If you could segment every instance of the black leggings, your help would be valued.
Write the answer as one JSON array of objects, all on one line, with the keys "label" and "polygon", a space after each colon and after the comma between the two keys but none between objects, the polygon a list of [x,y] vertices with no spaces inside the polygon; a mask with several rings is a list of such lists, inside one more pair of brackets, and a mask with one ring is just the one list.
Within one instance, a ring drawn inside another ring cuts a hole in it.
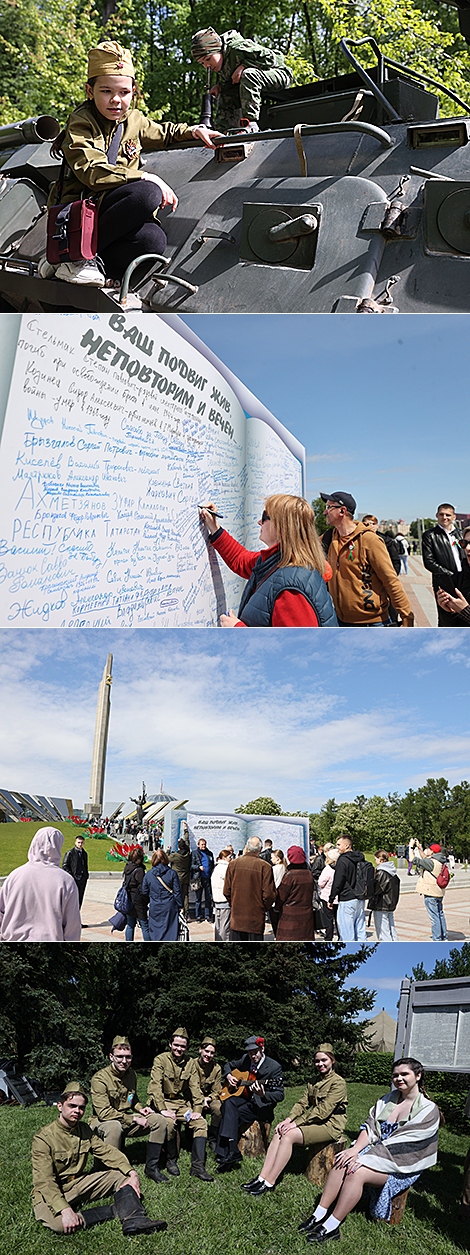
[{"label": "black leggings", "polygon": [[110,278],[121,279],[128,265],[138,256],[145,253],[163,253],[167,243],[165,233],[153,217],[153,213],[161,205],[162,193],[158,185],[150,181],[135,180],[106,193],[100,207],[98,223],[98,252],[105,266],[106,275]]}]

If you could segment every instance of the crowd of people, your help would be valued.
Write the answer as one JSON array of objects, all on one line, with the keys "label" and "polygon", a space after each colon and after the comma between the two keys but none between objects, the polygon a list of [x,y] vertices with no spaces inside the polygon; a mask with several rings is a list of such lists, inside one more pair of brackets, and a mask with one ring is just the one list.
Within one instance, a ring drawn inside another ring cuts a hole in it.
[{"label": "crowd of people", "polygon": [[[260,539],[265,548],[249,552],[221,526],[214,502],[199,511],[208,531],[209,542],[232,571],[247,580],[238,611],[220,616],[221,627],[266,626],[288,627],[349,626],[414,626],[414,615],[399,576],[408,573],[409,540],[402,534],[379,533],[377,516],[367,513],[360,522],[354,516],[358,505],[350,492],[321,493],[328,526],[320,537],[317,533],[314,510],[305,499],[287,494],[276,494],[267,498],[259,521]],[[459,532],[454,507],[442,503],[437,510],[437,526],[424,532],[422,542],[423,564],[431,572],[440,625],[470,625],[470,526]]]},{"label": "crowd of people", "polygon": [[[373,917],[377,941],[398,942],[394,916],[400,893],[400,877],[393,856],[381,848],[374,854],[374,863],[355,847],[347,832],[333,841],[318,846],[308,858],[302,846],[291,845],[286,854],[269,840],[251,836],[236,856],[232,844],[222,848],[216,859],[202,836],[191,851],[189,840],[179,836],[175,852],[156,849],[146,870],[144,848],[138,843],[130,850],[123,872],[124,901],[116,899],[117,915],[110,920],[112,927],[125,929],[125,941],[133,942],[137,923],[144,942],[189,940],[189,893],[192,888],[196,911],[194,922],[213,922],[215,942],[262,942],[269,923],[277,942],[339,939],[344,942],[367,940],[367,911]],[[9,874],[0,889],[0,941],[79,941],[81,932],[80,909],[89,873],[83,834],[78,832],[74,847],[66,854],[61,868],[60,858],[64,837],[58,829],[39,828],[28,851],[28,862]],[[432,941],[446,941],[447,931],[443,902],[456,859],[435,841],[424,849],[415,838],[407,846],[408,874],[417,873],[416,891],[422,898],[430,920]]]},{"label": "crowd of people", "polygon": [[[32,1146],[33,1206],[36,1219],[50,1232],[72,1234],[118,1216],[125,1235],[167,1228],[166,1222],[149,1219],[142,1203],[139,1176],[124,1151],[125,1139],[146,1138],[145,1177],[162,1186],[181,1175],[178,1161],[183,1130],[191,1158],[190,1175],[208,1184],[215,1180],[206,1167],[207,1146],[214,1153],[217,1173],[231,1173],[243,1162],[240,1138],[257,1123],[266,1144],[276,1107],[285,1098],[281,1063],[265,1054],[265,1037],[255,1034],[245,1040],[242,1054],[221,1065],[215,1062],[217,1042],[210,1034],[203,1035],[196,1058],[188,1057],[188,1030],[180,1024],[172,1034],[167,1049],[153,1059],[145,1106],[139,1100],[130,1042],[126,1036],[115,1036],[107,1064],[92,1077],[90,1087],[92,1115],[85,1121],[88,1091],[76,1078],[68,1083],[60,1097],[57,1119],[34,1135]],[[423,1171],[437,1162],[440,1110],[425,1091],[423,1066],[415,1058],[402,1058],[393,1064],[390,1090],[377,1100],[363,1120],[353,1145],[339,1149],[313,1213],[299,1224],[299,1231],[310,1244],[339,1239],[341,1225],[367,1190],[371,1216],[390,1219],[393,1196],[416,1184]],[[333,1044],[323,1041],[314,1051],[315,1075],[289,1113],[276,1125],[259,1174],[240,1187],[253,1199],[273,1191],[296,1146],[320,1150],[345,1137],[348,1099],[346,1081],[338,1074]],[[467,1220],[470,1166],[467,1155],[461,1216]],[[83,1204],[98,1202],[113,1193],[113,1203],[90,1207]],[[93,1154],[93,1171],[86,1172],[87,1154]]]}]

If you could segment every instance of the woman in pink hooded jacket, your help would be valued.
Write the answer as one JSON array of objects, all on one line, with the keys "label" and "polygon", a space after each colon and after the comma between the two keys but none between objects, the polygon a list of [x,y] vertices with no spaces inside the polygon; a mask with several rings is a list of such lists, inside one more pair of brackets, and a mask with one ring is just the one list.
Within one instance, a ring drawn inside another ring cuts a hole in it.
[{"label": "woman in pink hooded jacket", "polygon": [[27,864],[21,866],[9,874],[0,890],[0,940],[10,942],[32,942],[79,941],[81,932],[78,889],[72,876],[60,868],[60,859],[64,837],[60,831],[51,827],[45,827],[38,830],[29,847]]}]

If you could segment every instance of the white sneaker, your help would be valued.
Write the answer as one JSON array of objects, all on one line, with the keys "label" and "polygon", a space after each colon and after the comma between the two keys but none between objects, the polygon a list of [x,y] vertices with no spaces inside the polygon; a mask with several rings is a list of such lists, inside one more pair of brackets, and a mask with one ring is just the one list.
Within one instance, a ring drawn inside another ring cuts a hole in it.
[{"label": "white sneaker", "polygon": [[48,262],[46,257],[44,256],[38,264],[38,276],[44,279],[49,279],[54,277],[56,272],[56,267],[52,265]]},{"label": "white sneaker", "polygon": [[86,285],[90,286],[103,287],[105,283],[105,277],[94,259],[60,264],[56,271],[56,278],[71,283]]}]

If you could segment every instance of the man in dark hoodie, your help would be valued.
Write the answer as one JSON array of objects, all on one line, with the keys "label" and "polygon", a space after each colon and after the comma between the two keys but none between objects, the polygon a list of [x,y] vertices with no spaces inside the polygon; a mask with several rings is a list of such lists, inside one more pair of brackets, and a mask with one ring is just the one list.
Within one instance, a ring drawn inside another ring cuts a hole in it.
[{"label": "man in dark hoodie", "polygon": [[337,922],[341,941],[366,941],[365,902],[372,892],[374,875],[372,865],[366,861],[363,853],[352,848],[352,839],[344,833],[336,842],[339,853],[329,897],[328,906],[332,909],[335,898],[338,897],[338,907]]}]

